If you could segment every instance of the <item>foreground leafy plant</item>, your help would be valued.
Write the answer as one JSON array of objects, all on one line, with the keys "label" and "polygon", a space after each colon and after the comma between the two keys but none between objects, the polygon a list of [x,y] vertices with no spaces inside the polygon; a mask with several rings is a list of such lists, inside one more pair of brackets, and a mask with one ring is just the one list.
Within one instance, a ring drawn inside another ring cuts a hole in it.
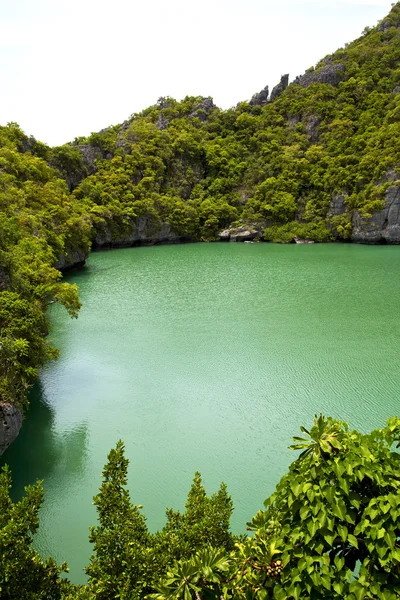
[{"label": "foreground leafy plant", "polygon": [[181,600],[218,599],[331,600],[395,600],[400,597],[400,455],[396,448],[400,445],[400,418],[391,418],[384,428],[365,434],[350,430],[346,423],[317,415],[311,429],[301,428],[308,438],[296,439],[292,448],[303,450],[302,454],[294,461],[272,495],[248,525],[254,535],[236,538],[228,531],[232,503],[223,485],[217,493],[208,498],[197,473],[189,493],[185,513],[167,511],[167,525],[155,535],[148,531],[140,506],[132,504],[126,487],[128,463],[122,441],[110,452],[99,493],[94,500],[98,510],[99,524],[91,529],[90,537],[94,552],[86,571],[90,579],[87,586],[73,586],[59,577],[67,565],[58,566],[52,558],[44,562],[31,547],[31,536],[38,528],[37,515],[43,493],[40,484],[27,489],[27,497],[14,505],[9,496],[10,474],[6,468],[0,480],[0,597],[5,599],[28,598],[99,600],[122,599]]},{"label": "foreground leafy plant", "polygon": [[347,424],[320,416],[315,418],[314,424],[308,433],[310,441],[295,439],[294,448],[306,449],[279,483],[275,493],[265,502],[266,510],[260,511],[248,525],[255,532],[253,537],[239,544],[229,556],[230,572],[220,578],[216,589],[214,579],[200,578],[198,569],[194,570],[195,561],[188,564],[193,569],[185,574],[197,589],[185,587],[177,581],[179,569],[175,567],[172,594],[171,583],[165,580],[159,588],[158,600],[174,598],[184,600],[206,591],[206,596],[231,598],[286,599],[338,599],[358,600],[375,598],[383,600],[395,600],[400,594],[400,454],[392,449],[399,439],[400,418],[390,419],[385,428],[373,431],[368,435],[349,430]]}]

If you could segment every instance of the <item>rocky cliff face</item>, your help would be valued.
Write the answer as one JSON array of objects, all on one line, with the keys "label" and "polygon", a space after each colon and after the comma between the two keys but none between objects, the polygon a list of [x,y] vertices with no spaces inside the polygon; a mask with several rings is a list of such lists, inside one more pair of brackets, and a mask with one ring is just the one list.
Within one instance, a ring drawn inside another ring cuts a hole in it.
[{"label": "rocky cliff face", "polygon": [[98,227],[96,233],[93,244],[93,248],[112,247],[129,247],[137,245],[147,245],[175,243],[190,241],[188,237],[182,236],[173,231],[171,227],[166,223],[156,224],[152,224],[147,217],[143,217],[136,219],[132,219],[131,223],[124,227],[122,232],[110,222]]},{"label": "rocky cliff face", "polygon": [[249,103],[252,106],[261,106],[265,105],[268,101],[269,95],[269,88],[268,84],[265,88],[258,93],[254,94],[251,99]]},{"label": "rocky cliff face", "polygon": [[68,254],[64,254],[59,258],[54,266],[59,270],[63,272],[75,269],[80,267],[84,265],[88,256],[88,252],[80,249],[69,252]]},{"label": "rocky cliff face", "polygon": [[22,411],[17,407],[13,405],[2,403],[0,403],[0,457],[8,447],[17,437],[21,428],[23,419]]},{"label": "rocky cliff face", "polygon": [[277,99],[283,92],[288,86],[289,78],[289,74],[284,74],[281,78],[280,82],[272,89],[270,100],[271,102]]},{"label": "rocky cliff face", "polygon": [[[400,244],[400,195],[399,176],[396,171],[392,170],[387,172],[385,177],[381,184],[386,183],[392,184],[386,190],[385,194],[384,205],[381,210],[374,213],[369,217],[365,217],[356,209],[352,215],[352,228],[351,241],[364,244]],[[347,213],[346,198],[345,193],[332,196],[328,217],[341,215]]]},{"label": "rocky cliff face", "polygon": [[358,211],[354,212],[352,223],[353,224],[352,241],[361,243],[374,244],[388,243],[391,244],[400,244],[400,187],[393,185],[386,190],[384,206],[382,210],[373,214],[370,218],[363,218]]},{"label": "rocky cliff face", "polygon": [[323,61],[323,66],[314,70],[310,70],[303,75],[296,78],[294,83],[306,88],[307,87],[314,83],[321,83],[336,86],[340,83],[344,75],[345,67],[343,63],[333,63],[331,58],[329,57]]}]

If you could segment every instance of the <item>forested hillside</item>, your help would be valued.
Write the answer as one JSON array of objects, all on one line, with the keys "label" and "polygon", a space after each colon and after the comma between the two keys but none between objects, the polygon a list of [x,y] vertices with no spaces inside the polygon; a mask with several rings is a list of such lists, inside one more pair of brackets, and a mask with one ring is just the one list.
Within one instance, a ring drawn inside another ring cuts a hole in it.
[{"label": "forested hillside", "polygon": [[[217,239],[220,230],[233,225],[253,225],[267,241],[292,241],[296,235],[309,237],[317,241],[343,239],[377,242],[400,242],[400,227],[396,181],[400,152],[399,138],[400,92],[400,6],[396,4],[390,14],[374,29],[367,29],[359,39],[322,60],[287,87],[287,76],[268,96],[268,89],[226,111],[219,110],[209,98],[188,97],[181,102],[161,97],[156,104],[123,123],[58,149],[58,165],[80,202],[90,203],[94,221],[94,239],[98,245],[128,243],[144,239],[175,239],[179,237],[195,239]],[[388,210],[370,223],[367,218],[384,207],[386,197]],[[85,172],[92,173],[78,184]],[[389,210],[394,201],[398,211]],[[171,229],[162,231],[163,223]]]},{"label": "forested hillside", "polygon": [[349,240],[374,243],[400,243],[400,202],[398,172],[400,165],[400,6],[399,2],[377,27],[365,30],[361,37],[318,63],[289,85],[285,75],[269,96],[268,88],[225,112],[214,105],[211,98],[189,97],[180,102],[170,98],[160,98],[157,103],[121,124],[53,149],[27,136],[13,123],[0,128],[0,280],[1,284],[0,303],[1,346],[0,361],[0,422],[7,422],[7,432],[0,430],[0,454],[15,436],[22,418],[9,407],[21,407],[42,363],[56,352],[43,339],[47,329],[45,310],[49,302],[62,302],[73,316],[80,306],[75,287],[60,282],[60,270],[83,264],[91,245],[95,247],[192,240],[259,239],[290,242],[297,237],[321,241]]}]

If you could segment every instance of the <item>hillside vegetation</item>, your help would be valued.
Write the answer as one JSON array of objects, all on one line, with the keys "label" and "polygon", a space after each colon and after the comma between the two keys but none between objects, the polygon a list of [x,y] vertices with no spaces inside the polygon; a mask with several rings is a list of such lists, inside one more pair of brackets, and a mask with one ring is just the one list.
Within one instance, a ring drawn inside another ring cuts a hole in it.
[{"label": "hillside vegetation", "polygon": [[[266,91],[226,111],[217,109],[210,98],[187,97],[181,103],[171,98],[160,98],[157,103],[119,126],[112,127],[58,149],[58,166],[74,188],[73,197],[90,205],[94,227],[93,239],[101,245],[104,226],[112,229],[111,243],[117,243],[132,226],[132,219],[145,218],[150,229],[157,229],[165,222],[180,236],[195,239],[216,239],[220,230],[240,223],[256,225],[268,240],[291,241],[295,235],[306,236],[318,241],[351,238],[355,218],[367,217],[382,208],[386,189],[396,181],[400,157],[400,6],[396,4],[389,15],[374,29],[367,29],[359,39],[322,60],[285,89],[287,79],[283,78],[268,100]],[[86,169],[93,172],[78,184]],[[79,154],[82,162],[77,170]]]}]

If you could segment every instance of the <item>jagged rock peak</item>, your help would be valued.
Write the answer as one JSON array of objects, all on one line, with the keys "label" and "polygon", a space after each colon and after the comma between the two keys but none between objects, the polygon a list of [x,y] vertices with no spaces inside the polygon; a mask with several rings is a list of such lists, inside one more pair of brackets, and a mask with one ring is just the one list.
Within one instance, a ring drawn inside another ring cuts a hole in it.
[{"label": "jagged rock peak", "polygon": [[268,84],[265,88],[258,93],[254,94],[251,99],[249,103],[250,105],[255,106],[261,106],[265,105],[268,101],[269,95],[269,89]]},{"label": "jagged rock peak", "polygon": [[192,118],[197,117],[200,121],[204,122],[212,111],[217,108],[213,101],[213,97],[206,97],[197,104],[194,108],[190,114],[189,112],[188,118]]},{"label": "jagged rock peak", "polygon": [[332,85],[336,87],[342,79],[344,72],[346,66],[342,63],[333,63],[330,56],[323,61],[323,66],[314,70],[313,68],[307,71],[304,75],[296,77],[294,82],[304,88],[308,87],[314,83],[323,83]]},{"label": "jagged rock peak", "polygon": [[274,87],[271,93],[270,101],[273,101],[279,97],[288,86],[289,80],[289,74],[284,74],[281,78],[280,82]]}]

